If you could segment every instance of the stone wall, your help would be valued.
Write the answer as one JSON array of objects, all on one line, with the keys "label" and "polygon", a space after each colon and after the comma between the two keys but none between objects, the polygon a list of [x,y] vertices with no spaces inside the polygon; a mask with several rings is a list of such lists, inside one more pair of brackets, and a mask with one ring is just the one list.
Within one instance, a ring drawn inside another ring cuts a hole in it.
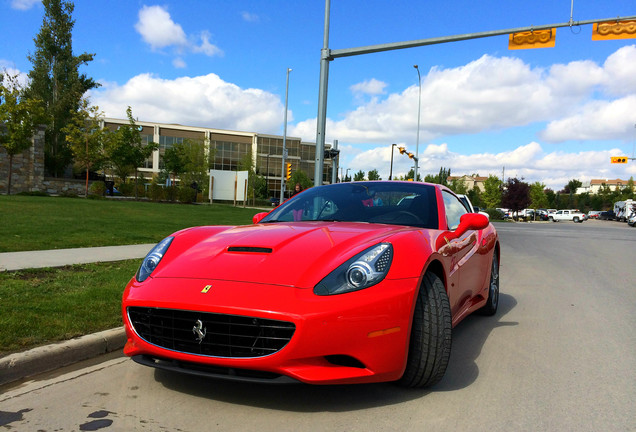
[{"label": "stone wall", "polygon": [[[12,169],[11,194],[16,194],[22,192],[44,192],[53,195],[61,195],[68,194],[85,195],[85,180],[79,180],[64,178],[54,178],[44,177],[44,140],[45,126],[40,126],[33,137],[33,145],[22,153],[14,156],[13,160]],[[0,194],[7,194],[8,190],[9,157],[5,149],[0,147]],[[89,180],[89,187],[94,182]]]},{"label": "stone wall", "polygon": [[[40,125],[33,138],[33,145],[22,153],[13,156],[11,189],[11,193],[38,191],[42,190],[42,183],[44,179],[44,135],[45,127]],[[9,157],[4,148],[0,148],[0,194],[6,194],[8,186]]]}]

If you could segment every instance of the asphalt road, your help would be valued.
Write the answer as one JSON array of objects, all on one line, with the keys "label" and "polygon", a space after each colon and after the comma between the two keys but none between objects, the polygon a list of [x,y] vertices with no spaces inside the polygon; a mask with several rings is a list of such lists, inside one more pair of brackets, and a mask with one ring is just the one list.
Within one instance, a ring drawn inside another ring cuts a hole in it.
[{"label": "asphalt road", "polygon": [[0,430],[33,431],[217,431],[279,431],[284,430],[349,431],[636,431],[636,272],[634,268],[636,253],[636,230],[622,223],[590,221],[580,224],[569,223],[535,224],[497,224],[502,243],[501,295],[499,313],[494,317],[469,317],[454,330],[451,360],[445,378],[430,390],[405,390],[390,384],[325,387],[300,385],[272,386],[222,382],[168,373],[141,366],[115,353],[11,387],[0,388]]}]

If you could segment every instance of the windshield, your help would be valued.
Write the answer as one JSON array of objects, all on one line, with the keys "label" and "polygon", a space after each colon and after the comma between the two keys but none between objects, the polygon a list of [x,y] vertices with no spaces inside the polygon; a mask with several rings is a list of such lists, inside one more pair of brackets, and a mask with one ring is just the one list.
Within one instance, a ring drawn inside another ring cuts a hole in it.
[{"label": "windshield", "polygon": [[435,188],[430,185],[408,182],[380,181],[378,182],[353,182],[315,187],[306,190],[288,200],[264,218],[260,223],[312,221],[330,221],[363,222],[411,226],[438,229],[438,218]]}]

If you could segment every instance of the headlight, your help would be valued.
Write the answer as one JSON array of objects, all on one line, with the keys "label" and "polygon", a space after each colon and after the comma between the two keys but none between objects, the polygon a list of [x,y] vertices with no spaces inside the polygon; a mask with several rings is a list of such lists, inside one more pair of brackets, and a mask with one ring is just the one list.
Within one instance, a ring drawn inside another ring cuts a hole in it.
[{"label": "headlight", "polygon": [[341,265],[327,276],[314,287],[314,293],[321,296],[339,294],[365,289],[378,283],[385,277],[389,270],[392,261],[393,249],[391,243],[380,243],[358,254]]},{"label": "headlight", "polygon": [[136,275],[136,279],[138,282],[142,282],[146,280],[155,269],[158,265],[171,243],[174,237],[167,237],[155,246],[147,255],[144,259]]}]

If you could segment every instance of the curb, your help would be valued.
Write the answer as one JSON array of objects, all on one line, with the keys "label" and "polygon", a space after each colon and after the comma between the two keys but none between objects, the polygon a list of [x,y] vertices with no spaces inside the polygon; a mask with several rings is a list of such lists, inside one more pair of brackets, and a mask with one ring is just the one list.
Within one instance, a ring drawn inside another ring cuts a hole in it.
[{"label": "curb", "polygon": [[124,327],[120,327],[45,346],[35,348],[27,351],[16,353],[0,358],[0,385],[5,384],[42,373],[50,371],[123,348],[126,338]]}]

